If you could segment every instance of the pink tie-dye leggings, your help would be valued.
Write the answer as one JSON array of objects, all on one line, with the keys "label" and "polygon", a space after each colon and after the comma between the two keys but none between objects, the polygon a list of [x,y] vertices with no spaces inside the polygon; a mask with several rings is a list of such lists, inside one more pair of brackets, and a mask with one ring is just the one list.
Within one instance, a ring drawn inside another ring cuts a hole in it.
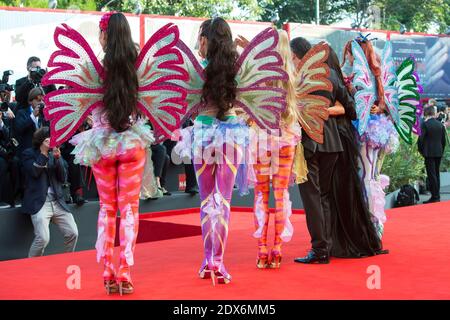
[{"label": "pink tie-dye leggings", "polygon": [[[139,220],[139,196],[145,160],[145,150],[140,147],[128,150],[125,154],[107,158],[101,158],[93,167],[94,176],[96,182],[100,200],[100,210],[98,220],[98,236],[96,246],[98,263],[102,258],[104,262],[104,271],[103,276],[105,280],[131,281],[130,272],[130,268],[134,263],[134,251],[138,232]],[[116,232],[116,217],[118,209],[120,210],[120,261],[119,270],[117,275],[113,265],[114,244]]]}]

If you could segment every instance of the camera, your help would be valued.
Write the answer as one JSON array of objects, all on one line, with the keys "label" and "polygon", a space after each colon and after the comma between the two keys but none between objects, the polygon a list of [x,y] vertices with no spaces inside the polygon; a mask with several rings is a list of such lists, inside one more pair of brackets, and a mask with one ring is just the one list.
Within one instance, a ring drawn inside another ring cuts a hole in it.
[{"label": "camera", "polygon": [[8,160],[14,157],[16,150],[19,145],[19,143],[15,138],[11,138],[5,145],[1,145],[0,143],[0,156]]},{"label": "camera", "polygon": [[44,116],[43,111],[43,110],[45,106],[46,105],[42,102],[38,104],[35,108],[38,108],[39,110],[39,111],[38,115],[42,117]]},{"label": "camera", "polygon": [[5,115],[5,114],[9,109],[9,103],[7,102],[2,102],[0,105],[0,111],[3,115],[4,117]]},{"label": "camera", "polygon": [[13,86],[8,84],[9,80],[9,76],[13,75],[15,73],[11,70],[7,70],[3,72],[3,74],[2,78],[0,82],[0,92],[4,92],[6,91],[10,92],[14,90],[14,88]]},{"label": "camera", "polygon": [[47,70],[39,67],[35,67],[30,69],[30,77],[33,83],[36,84],[40,84],[43,77],[46,74]]},{"label": "camera", "polygon": [[12,70],[7,70],[3,72],[3,74],[2,78],[0,82],[0,89],[1,101],[0,108],[0,112],[5,113],[8,111],[9,107],[9,96],[10,92],[14,90],[13,86],[8,84],[9,80],[9,76],[13,75],[14,74]]}]

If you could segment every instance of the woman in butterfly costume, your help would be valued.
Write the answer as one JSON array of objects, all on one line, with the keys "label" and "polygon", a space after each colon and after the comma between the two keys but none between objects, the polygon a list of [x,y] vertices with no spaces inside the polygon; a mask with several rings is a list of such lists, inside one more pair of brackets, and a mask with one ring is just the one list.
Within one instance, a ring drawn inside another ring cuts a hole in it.
[{"label": "woman in butterfly costume", "polygon": [[[256,176],[254,210],[256,231],[253,236],[258,239],[258,247],[256,263],[257,268],[280,268],[282,256],[282,242],[287,242],[291,240],[293,233],[293,229],[290,219],[292,212],[292,206],[289,196],[288,186],[294,180],[293,173],[294,156],[303,150],[297,150],[297,146],[301,139],[301,128],[298,122],[298,115],[294,73],[288,35],[286,31],[278,30],[279,40],[277,50],[283,61],[283,68],[289,76],[288,81],[276,81],[273,85],[286,91],[286,99],[287,105],[286,109],[281,115],[280,129],[273,134],[264,130],[259,130],[257,125],[251,126],[258,141],[252,148],[253,156],[256,161],[254,168]],[[274,226],[275,232],[273,248],[268,251],[267,237],[270,216],[269,205],[270,181],[274,190],[275,204]],[[296,178],[300,179],[301,172],[297,169]],[[305,169],[305,163],[301,169]],[[247,47],[244,42],[243,47]]]},{"label": "woman in butterfly costume", "polygon": [[201,25],[199,35],[200,53],[205,59],[201,65],[195,58],[185,44],[180,41],[178,46],[181,50],[191,78],[188,83],[178,82],[186,87],[188,94],[188,117],[194,113],[198,114],[192,127],[181,130],[181,138],[174,150],[181,156],[186,156],[192,159],[196,172],[201,202],[200,215],[205,255],[199,271],[199,277],[217,279],[219,283],[230,283],[231,276],[226,269],[223,260],[228,233],[230,214],[230,208],[233,186],[237,185],[241,194],[247,194],[250,181],[255,181],[250,149],[250,131],[245,121],[237,116],[237,109],[243,110],[259,127],[266,129],[279,129],[280,114],[286,109],[285,90],[266,85],[276,81],[285,81],[289,78],[282,68],[283,62],[276,50],[278,39],[278,32],[271,28],[264,30],[253,39],[239,56],[236,50],[229,25],[221,17],[206,21]]},{"label": "woman in butterfly costume", "polygon": [[361,143],[362,173],[369,203],[369,207],[375,227],[380,238],[382,237],[386,218],[384,210],[385,202],[383,189],[389,185],[389,178],[381,174],[382,163],[385,156],[396,151],[399,144],[399,136],[406,142],[411,144],[413,128],[417,127],[416,116],[420,98],[419,93],[420,89],[417,83],[418,79],[414,71],[414,59],[406,59],[396,71],[392,57],[392,44],[387,40],[381,56],[377,55],[368,36],[361,35],[354,40],[347,43],[344,49],[343,66],[347,59],[352,67],[352,74],[347,78],[347,82],[351,84],[350,89],[354,94],[358,119],[355,124],[357,128]]},{"label": "woman in butterfly costume", "polygon": [[[301,79],[307,79],[310,93],[307,98],[299,94],[299,106],[309,100],[309,105],[300,109],[300,119],[303,119],[302,126],[309,137],[317,143],[322,143],[324,139],[323,124],[328,117],[336,122],[338,136],[342,146],[342,151],[338,155],[335,165],[330,177],[331,183],[328,194],[329,202],[329,215],[325,215],[321,224],[328,243],[327,249],[329,256],[340,257],[359,257],[377,254],[381,249],[381,242],[378,238],[372,223],[364,190],[358,171],[359,148],[351,121],[357,118],[353,99],[346,89],[338,58],[333,49],[324,43],[319,44],[311,48],[306,39],[296,37],[291,44],[297,63],[297,76]],[[313,251],[319,239],[317,229],[309,227],[312,231]],[[310,263],[314,262],[325,263],[328,259],[298,259],[299,262]],[[334,101],[334,106],[327,106]],[[325,94],[331,89],[330,95]],[[298,183],[308,183],[303,180]],[[312,218],[307,216],[308,221]]]},{"label": "woman in butterfly costume", "polygon": [[[58,49],[50,58],[49,65],[53,69],[44,76],[43,84],[65,84],[69,89],[55,91],[46,96],[45,116],[51,122],[51,146],[57,146],[70,138],[88,115],[92,112],[94,125],[92,129],[74,136],[71,141],[76,146],[73,152],[77,163],[92,166],[100,198],[100,210],[98,219],[97,260],[104,263],[103,280],[107,292],[133,293],[134,289],[129,269],[134,263],[134,253],[139,223],[139,195],[145,160],[146,149],[155,139],[143,116],[147,116],[152,123],[157,137],[170,137],[170,132],[179,127],[181,118],[186,111],[185,90],[166,81],[173,80],[187,81],[187,73],[182,67],[182,58],[179,50],[175,48],[179,36],[177,27],[170,24],[157,31],[148,41],[139,54],[132,40],[130,26],[122,13],[107,13],[101,19],[99,40],[105,54],[103,61],[99,62],[85,39],[75,30],[64,24],[55,30],[54,39]],[[119,269],[115,268],[113,263],[114,241],[116,233],[116,213],[120,209],[120,254]]]},{"label": "woman in butterfly costume", "polygon": [[[330,220],[331,246],[330,255],[334,257],[347,258],[360,258],[389,252],[382,249],[382,241],[378,236],[373,223],[366,194],[365,187],[359,173],[361,155],[359,147],[359,139],[355,128],[352,124],[352,120],[357,120],[355,106],[352,99],[350,104],[338,100],[335,107],[331,108],[330,116],[335,117],[338,125],[338,129],[343,148],[343,152],[339,154],[332,180],[332,188],[330,205],[333,213]],[[327,64],[337,75],[341,86],[345,88],[345,82],[337,55],[331,47]]]}]

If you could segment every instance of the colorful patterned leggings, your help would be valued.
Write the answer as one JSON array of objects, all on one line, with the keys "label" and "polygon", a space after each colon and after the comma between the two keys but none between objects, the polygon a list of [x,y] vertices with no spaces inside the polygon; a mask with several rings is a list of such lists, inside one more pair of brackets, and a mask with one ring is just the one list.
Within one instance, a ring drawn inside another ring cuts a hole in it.
[{"label": "colorful patterned leggings", "polygon": [[[205,258],[201,266],[200,271],[207,267],[211,270],[219,271],[226,278],[231,279],[223,263],[223,258],[227,240],[230,215],[230,206],[234,184],[237,172],[237,163],[240,163],[242,158],[241,148],[237,145],[232,146],[228,145],[223,145],[222,153],[214,155],[215,159],[214,162],[209,159],[201,159],[201,163],[194,163],[199,189],[199,193],[201,201],[200,215]],[[234,153],[231,158],[230,151]]]},{"label": "colorful patterned leggings", "polygon": [[[118,156],[114,158],[102,158],[93,166],[93,170],[96,182],[100,200],[100,209],[98,221],[98,237],[96,245],[97,253],[97,261],[104,260],[104,271],[103,276],[105,280],[131,281],[130,272],[130,268],[134,263],[134,251],[138,232],[139,220],[139,196],[145,160],[145,149],[138,147],[130,150],[126,154]],[[114,245],[116,233],[116,216],[119,208],[121,217],[120,224],[120,264],[118,273],[116,274],[113,263]]]},{"label": "colorful patterned leggings", "polygon": [[[275,165],[275,173],[272,173],[272,183],[276,205],[275,206],[275,231],[274,246],[272,250],[272,255],[281,255],[281,246],[282,242],[281,235],[284,229],[286,220],[286,207],[289,200],[289,195],[288,191],[289,183],[295,151],[295,146],[285,146],[280,149],[279,154],[279,160],[274,163],[265,161],[262,163],[260,158],[254,166],[256,172],[257,182],[255,188],[255,203],[254,205],[256,230],[260,227],[261,222],[258,222],[258,215],[263,216],[263,226],[262,231],[258,240],[258,257],[267,257],[268,253],[267,244],[267,233],[269,221],[269,209],[268,205],[269,201],[270,185],[270,167]],[[272,155],[268,152],[268,158]]]},{"label": "colorful patterned leggings", "polygon": [[369,209],[372,215],[371,219],[379,237],[381,240],[384,230],[384,223],[386,219],[384,208],[385,204],[385,194],[380,182],[380,172],[382,165],[382,150],[379,148],[373,149],[365,143],[362,143],[361,147],[362,165],[362,174],[369,204]]}]

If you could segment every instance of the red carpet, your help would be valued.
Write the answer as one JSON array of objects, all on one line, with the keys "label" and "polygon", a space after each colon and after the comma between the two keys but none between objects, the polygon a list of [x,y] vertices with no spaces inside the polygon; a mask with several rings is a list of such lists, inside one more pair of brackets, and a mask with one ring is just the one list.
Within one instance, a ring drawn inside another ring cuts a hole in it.
[{"label": "red carpet", "polygon": [[[278,270],[257,270],[255,266],[256,240],[252,238],[253,226],[252,214],[245,212],[234,212],[231,223],[229,241],[225,258],[226,265],[233,278],[232,284],[213,287],[210,281],[197,278],[197,271],[202,258],[201,236],[188,236],[199,223],[197,213],[149,219],[163,223],[173,223],[194,226],[180,238],[137,244],[136,265],[132,270],[136,293],[124,299],[450,299],[450,202],[389,210],[384,240],[385,246],[391,254],[362,259],[333,259],[329,265],[301,265],[293,262],[294,257],[305,254],[310,245],[304,215],[293,215],[295,231],[293,240],[284,246],[283,266]],[[70,254],[63,254],[37,258],[0,262],[0,299],[121,299],[117,296],[106,297],[102,286],[101,266],[95,263],[95,251],[86,251]],[[67,268],[71,265],[79,266],[81,271],[81,290],[70,290],[66,288]],[[371,290],[367,288],[367,268],[373,264],[381,269],[381,290]]]}]

